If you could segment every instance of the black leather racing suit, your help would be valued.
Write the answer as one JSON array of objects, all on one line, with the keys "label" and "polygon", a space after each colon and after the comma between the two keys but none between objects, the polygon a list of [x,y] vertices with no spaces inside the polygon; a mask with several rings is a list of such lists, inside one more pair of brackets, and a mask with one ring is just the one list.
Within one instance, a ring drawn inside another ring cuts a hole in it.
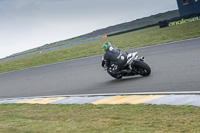
[{"label": "black leather racing suit", "polygon": [[107,50],[105,54],[104,53],[104,58],[106,66],[109,68],[114,64],[115,68],[114,66],[115,70],[114,69],[113,74],[117,74],[117,72],[121,71],[126,63],[127,61],[127,54],[122,52],[123,51],[120,51],[117,47],[113,46],[110,46]]}]

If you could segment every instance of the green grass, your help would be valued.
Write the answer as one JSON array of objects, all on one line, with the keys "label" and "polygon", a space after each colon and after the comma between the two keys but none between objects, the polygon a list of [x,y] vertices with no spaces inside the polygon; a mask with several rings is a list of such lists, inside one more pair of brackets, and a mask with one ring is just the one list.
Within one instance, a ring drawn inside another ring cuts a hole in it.
[{"label": "green grass", "polygon": [[200,133],[200,107],[184,106],[177,106],[155,105],[147,105],[143,104],[137,105],[93,105],[89,104],[79,105],[40,105],[18,104],[0,104],[0,133],[30,133],[34,132],[41,133],[53,133],[57,132],[62,133],[78,133],[82,132],[89,133],[114,133],[118,132],[127,133],[139,132],[144,133],[185,133]]},{"label": "green grass", "polygon": [[35,48],[28,50],[18,53],[15,54],[7,57],[5,58],[4,59],[17,56],[26,54],[42,50],[47,49],[54,47],[60,46],[68,44],[79,41],[85,40],[86,39],[79,37],[81,38],[73,39],[65,40],[54,43],[44,45],[40,47]]},{"label": "green grass", "polygon": [[74,59],[84,57],[96,55],[103,54],[102,45],[103,43],[108,41],[112,44],[118,47],[123,50],[128,49],[145,46],[152,45],[169,42],[181,40],[191,38],[200,37],[200,25],[199,20],[195,22],[189,23],[181,25],[170,27],[160,29],[158,26],[141,30],[136,31],[120,35],[111,37],[80,45],[67,48],[49,52],[36,55],[9,61],[0,63],[0,73],[16,70],[32,67],[58,62]]}]

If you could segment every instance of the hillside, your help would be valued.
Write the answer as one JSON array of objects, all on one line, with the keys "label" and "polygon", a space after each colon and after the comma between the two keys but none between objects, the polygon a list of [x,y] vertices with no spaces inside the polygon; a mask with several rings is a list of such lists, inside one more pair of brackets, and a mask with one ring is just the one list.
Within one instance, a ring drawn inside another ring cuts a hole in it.
[{"label": "hillside", "polygon": [[66,44],[69,40],[84,39],[92,38],[98,36],[107,34],[115,32],[124,30],[141,26],[149,24],[156,23],[160,21],[165,20],[176,17],[180,16],[178,10],[172,10],[174,11],[170,11],[163,13],[161,13],[147,17],[146,17],[139,19],[124,23],[116,25],[101,29],[99,29],[87,34],[84,34],[84,35],[69,39],[53,43],[52,44],[60,43],[64,43]]},{"label": "hillside", "polygon": [[133,28],[141,26],[150,24],[159,22],[160,21],[172,18],[179,16],[179,11],[177,10],[172,10],[174,11],[170,11],[163,13],[161,13],[147,17],[146,17],[139,19],[124,23],[116,25],[101,29],[96,30],[90,33],[79,36],[72,38],[55,42],[48,44],[43,45],[43,46],[32,49],[18,53],[12,55],[8,57],[7,58],[20,55],[37,51],[44,49],[48,49],[49,48],[58,46],[68,44],[79,41],[85,40],[89,38],[92,38],[98,36],[109,34],[115,32],[116,32]]}]

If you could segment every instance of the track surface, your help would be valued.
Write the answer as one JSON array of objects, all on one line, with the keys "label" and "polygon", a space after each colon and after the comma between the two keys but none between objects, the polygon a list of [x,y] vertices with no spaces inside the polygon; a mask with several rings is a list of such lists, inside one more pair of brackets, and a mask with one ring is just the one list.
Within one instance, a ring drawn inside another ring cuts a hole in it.
[{"label": "track surface", "polygon": [[148,77],[142,77],[140,76],[124,78],[120,80],[116,80],[111,77],[105,72],[101,66],[101,56],[97,56],[68,61],[49,65],[43,66],[22,70],[5,73],[0,74],[0,98],[26,97],[35,96],[62,95],[85,94],[117,93],[151,92],[162,92],[185,91],[200,91],[200,38],[195,38],[197,39],[192,39],[183,41],[164,44],[141,48],[135,49],[139,54],[146,57],[146,62],[150,65],[152,69],[152,74]]}]

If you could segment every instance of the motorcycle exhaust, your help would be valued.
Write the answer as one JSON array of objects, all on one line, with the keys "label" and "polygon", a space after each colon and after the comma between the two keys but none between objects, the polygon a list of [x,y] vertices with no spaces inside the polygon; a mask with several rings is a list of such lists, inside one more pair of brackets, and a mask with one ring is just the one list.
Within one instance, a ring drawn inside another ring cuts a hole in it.
[{"label": "motorcycle exhaust", "polygon": [[141,59],[139,60],[144,61],[145,57],[143,56],[139,58]]}]

